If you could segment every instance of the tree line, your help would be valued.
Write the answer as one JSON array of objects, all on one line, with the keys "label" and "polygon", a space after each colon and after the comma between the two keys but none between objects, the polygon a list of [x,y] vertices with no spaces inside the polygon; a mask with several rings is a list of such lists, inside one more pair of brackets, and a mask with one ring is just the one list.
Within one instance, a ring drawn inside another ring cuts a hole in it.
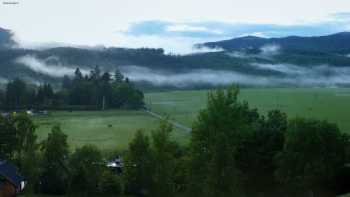
[{"label": "tree line", "polygon": [[96,109],[119,108],[135,109],[143,107],[143,92],[137,89],[128,78],[124,77],[121,72],[117,69],[113,76],[108,72],[102,73],[98,66],[88,74],[84,76],[78,67],[72,78],[65,76],[63,77],[61,87],[53,88],[51,84],[45,83],[38,86],[26,83],[26,82],[20,79],[16,79],[7,83],[4,91],[0,91],[0,103],[3,109],[9,110],[24,109]]},{"label": "tree line", "polygon": [[[116,65],[137,65],[151,69],[160,70],[165,70],[176,73],[181,72],[183,73],[189,70],[200,69],[222,70],[235,71],[244,74],[284,77],[284,73],[279,72],[247,65],[256,63],[263,64],[292,64],[307,67],[324,64],[337,67],[343,67],[350,64],[350,58],[346,57],[350,51],[338,51],[337,53],[319,52],[304,50],[292,50],[284,49],[273,58],[260,58],[255,55],[262,52],[258,49],[237,50],[252,58],[245,58],[235,57],[229,54],[235,51],[225,51],[206,53],[202,53],[183,55],[167,54],[161,49],[142,48],[138,49],[114,48],[106,48],[102,50],[96,50],[66,47],[61,47],[44,50],[14,49],[7,49],[0,52],[0,68],[1,76],[7,78],[13,78],[20,75],[33,79],[39,79],[43,81],[49,81],[53,84],[58,84],[61,79],[36,72],[15,61],[16,59],[24,56],[31,55],[51,65],[76,65],[82,67],[89,67],[93,68],[96,65],[102,65],[104,70],[114,70]],[[54,61],[50,62],[51,57],[58,57],[59,63]],[[151,84],[148,84],[147,88],[158,88]],[[212,86],[205,85],[207,88]]]},{"label": "tree line", "polygon": [[238,99],[239,89],[234,87],[226,90],[219,90],[209,93],[207,107],[201,111],[193,124],[190,143],[186,145],[180,145],[172,137],[172,126],[166,121],[162,121],[149,137],[140,129],[135,135],[128,148],[122,155],[125,160],[123,174],[117,174],[105,167],[106,156],[98,148],[88,145],[81,147],[70,153],[66,136],[58,126],[54,127],[46,140],[40,143],[36,141],[35,126],[30,119],[24,115],[0,119],[0,152],[3,157],[16,162],[31,186],[33,192],[48,194],[65,194],[74,196],[121,195],[160,197],[169,196],[190,196],[219,197],[236,196],[249,197],[264,196],[311,197],[332,197],[349,187],[348,182],[350,175],[348,166],[350,141],[349,135],[341,132],[336,124],[318,120],[300,118],[288,119],[287,115],[277,110],[273,110],[264,115],[260,114],[245,102]]}]

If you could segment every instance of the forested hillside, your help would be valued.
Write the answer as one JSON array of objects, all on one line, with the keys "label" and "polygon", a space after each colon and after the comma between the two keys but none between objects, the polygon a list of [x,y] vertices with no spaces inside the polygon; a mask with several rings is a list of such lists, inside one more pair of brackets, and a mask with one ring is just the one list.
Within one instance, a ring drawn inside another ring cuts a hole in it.
[{"label": "forested hillside", "polygon": [[325,36],[304,37],[296,36],[292,36],[280,38],[264,38],[260,37],[250,36],[215,42],[210,42],[196,45],[199,47],[204,47],[202,46],[213,48],[219,47],[228,50],[237,50],[253,48],[257,49],[269,44],[277,44],[287,50],[307,51],[329,53],[343,53],[345,54],[350,53],[350,48],[348,43],[350,42],[350,32],[342,32],[336,34]]},{"label": "forested hillside", "polygon": [[[63,47],[36,50],[11,47],[1,47],[0,52],[0,83],[18,77],[36,84],[49,82],[54,84],[60,81],[64,75],[71,75],[79,67],[84,74],[98,65],[103,72],[114,72],[117,68],[125,75],[134,81],[137,86],[145,88],[158,87],[173,87],[177,88],[219,86],[234,83],[251,86],[349,86],[350,60],[350,47],[347,43],[350,38],[350,33],[341,33],[333,35],[320,37],[298,37],[272,38],[244,37],[230,40],[196,45],[202,47],[222,48],[223,50],[214,52],[196,53],[184,55],[168,54],[161,49],[142,48],[138,49],[118,48],[85,48]],[[307,82],[305,76],[312,76]],[[7,44],[12,41],[7,38]],[[256,82],[251,78],[258,78]],[[222,78],[222,73],[227,75]]]},{"label": "forested hillside", "polygon": [[10,31],[6,29],[4,29],[0,27],[0,48],[10,47],[14,45],[15,43],[12,38],[13,35],[12,35],[11,31]]}]

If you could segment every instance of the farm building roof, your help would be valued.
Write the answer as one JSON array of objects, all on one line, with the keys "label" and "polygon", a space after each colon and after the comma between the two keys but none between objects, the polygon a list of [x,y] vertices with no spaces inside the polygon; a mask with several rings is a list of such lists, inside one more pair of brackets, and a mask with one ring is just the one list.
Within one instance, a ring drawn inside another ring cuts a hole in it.
[{"label": "farm building roof", "polygon": [[4,160],[0,160],[0,176],[4,177],[5,179],[15,186],[17,190],[21,190],[25,187],[24,186],[25,179],[17,173],[17,170],[15,166]]}]

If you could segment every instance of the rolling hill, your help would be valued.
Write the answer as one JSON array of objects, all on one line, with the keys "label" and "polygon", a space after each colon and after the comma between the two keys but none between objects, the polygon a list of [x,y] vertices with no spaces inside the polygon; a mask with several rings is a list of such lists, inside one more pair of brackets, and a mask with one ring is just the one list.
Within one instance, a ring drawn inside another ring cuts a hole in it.
[{"label": "rolling hill", "polygon": [[5,48],[13,46],[15,43],[12,38],[12,32],[10,30],[4,29],[0,27],[0,48]]},{"label": "rolling hill", "polygon": [[85,48],[61,47],[37,50],[13,47],[12,34],[9,30],[0,29],[0,42],[2,46],[0,50],[0,83],[18,77],[37,84],[47,82],[59,84],[64,75],[73,76],[75,69],[79,67],[86,74],[97,65],[103,72],[114,72],[117,68],[137,85],[145,89],[154,88],[198,88],[227,85],[233,83],[237,83],[243,86],[270,86],[279,87],[290,86],[297,87],[350,86],[350,33],[344,32],[327,36],[313,37],[298,37],[294,36],[283,38],[261,38],[251,36],[216,42],[197,44],[196,47],[223,48],[223,51],[182,55],[166,54],[163,49],[142,48],[138,49],[118,48]]},{"label": "rolling hill", "polygon": [[305,51],[309,52],[332,53],[346,54],[350,53],[350,32],[343,32],[339,33],[325,36],[303,37],[297,36],[292,36],[280,38],[264,38],[252,36],[241,37],[228,40],[198,44],[197,47],[222,48],[226,50],[238,50],[255,49],[259,49],[264,46],[269,45],[278,45],[285,50],[290,51]]}]

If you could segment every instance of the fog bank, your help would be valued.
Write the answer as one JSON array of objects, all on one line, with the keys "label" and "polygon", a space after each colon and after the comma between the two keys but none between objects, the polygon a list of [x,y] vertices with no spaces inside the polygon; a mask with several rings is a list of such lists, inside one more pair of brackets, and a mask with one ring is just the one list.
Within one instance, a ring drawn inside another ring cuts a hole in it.
[{"label": "fog bank", "polygon": [[8,82],[8,79],[1,77],[0,78],[0,84],[3,84]]},{"label": "fog bank", "polygon": [[276,71],[281,73],[281,75],[271,76],[255,75],[228,70],[196,69],[185,72],[172,72],[152,69],[136,66],[125,66],[120,68],[122,72],[133,81],[138,82],[144,82],[152,84],[156,86],[173,86],[183,88],[195,85],[211,85],[215,86],[220,85],[228,85],[233,83],[250,86],[267,86],[271,87],[284,86],[320,87],[329,87],[346,86],[350,85],[350,68],[346,67],[332,67],[324,65],[307,68],[299,66],[287,64],[279,64],[275,65],[271,64],[252,64],[246,66],[254,69],[259,68],[257,69]]},{"label": "fog bank", "polygon": [[[311,87],[331,87],[350,86],[350,67],[336,67],[327,65],[301,66],[290,64],[272,64],[252,63],[246,65],[246,72],[241,72],[235,71],[233,66],[231,70],[197,69],[190,69],[186,71],[181,71],[154,69],[134,65],[130,66],[119,66],[121,72],[132,81],[139,83],[147,83],[156,86],[171,86],[181,88],[186,88],[196,86],[204,86],[208,85],[213,86],[228,85],[232,83],[249,86],[273,87],[286,86]],[[38,73],[57,78],[65,76],[73,76],[75,71],[78,66],[63,65],[57,57],[50,57],[42,60],[34,56],[27,55],[16,59],[16,62]],[[279,48],[271,47],[274,49],[268,49],[266,53],[273,54]],[[85,69],[81,69],[83,74],[88,74],[89,70]],[[274,71],[267,75],[268,72],[262,72],[259,75],[259,71]],[[0,78],[0,82],[7,80]],[[251,74],[253,70],[255,74]]]},{"label": "fog bank", "polygon": [[274,44],[268,44],[259,48],[259,50],[260,52],[256,54],[252,54],[248,53],[245,51],[235,51],[226,53],[228,56],[236,58],[248,59],[253,58],[272,59],[273,59],[273,57],[279,54],[281,54],[280,53],[282,49],[280,45]]},{"label": "fog bank", "polygon": [[[77,66],[69,66],[62,65],[57,57],[51,57],[44,60],[39,59],[34,56],[28,55],[27,55],[16,59],[15,62],[20,64],[30,69],[35,72],[57,78],[62,77],[66,75],[69,76],[73,76]],[[81,69],[80,69],[83,74],[87,74],[89,70]],[[56,63],[55,64],[49,63],[54,59]]]}]

